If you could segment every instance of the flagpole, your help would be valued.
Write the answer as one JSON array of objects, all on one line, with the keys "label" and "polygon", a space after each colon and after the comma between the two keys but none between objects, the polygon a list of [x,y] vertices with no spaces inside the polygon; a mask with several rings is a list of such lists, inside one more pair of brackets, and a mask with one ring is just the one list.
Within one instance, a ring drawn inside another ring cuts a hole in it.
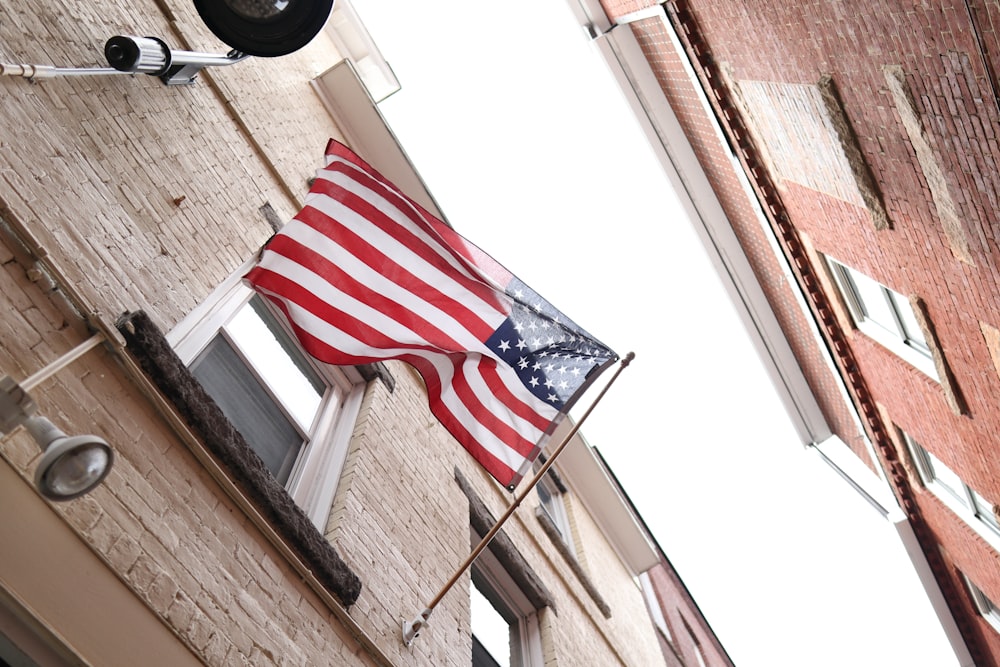
[{"label": "flagpole", "polygon": [[411,621],[404,621],[402,636],[405,645],[409,646],[417,637],[433,611],[443,598],[490,543],[513,513],[545,474],[578,431],[621,373],[631,362],[635,356],[634,352],[629,352],[622,360],[619,367],[588,408],[531,479],[528,484],[515,498],[503,514],[452,576],[418,616]]}]

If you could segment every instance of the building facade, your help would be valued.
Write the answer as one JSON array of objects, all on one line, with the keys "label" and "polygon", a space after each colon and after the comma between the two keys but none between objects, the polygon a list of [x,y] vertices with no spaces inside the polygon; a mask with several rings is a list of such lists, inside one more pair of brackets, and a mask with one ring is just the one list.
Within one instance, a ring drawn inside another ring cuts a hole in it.
[{"label": "building facade", "polygon": [[887,2],[782,3],[699,0],[570,2],[606,58],[672,178],[687,195],[688,211],[719,267],[805,443],[817,447],[897,528],[918,556],[914,559],[961,665],[1000,665],[1000,572],[997,506],[1000,502],[997,395],[1000,384],[997,215],[1000,99],[997,94],[997,5],[975,0],[955,4]]},{"label": "building facade", "polygon": [[[390,92],[396,83],[347,2],[340,2],[325,30],[307,47],[286,58],[254,60],[200,71],[192,85],[163,85],[155,76],[56,72],[19,63],[64,67],[100,65],[101,44],[115,33],[157,36],[175,48],[225,51],[185,2],[153,0],[136,3],[29,2],[0,11],[0,60],[3,64],[0,154],[0,369],[9,379],[4,388],[0,474],[0,659],[12,664],[176,665],[465,665],[499,659],[525,665],[656,665],[666,660],[637,577],[662,565],[661,556],[626,498],[579,435],[557,466],[433,613],[418,637],[407,646],[401,636],[512,498],[478,467],[429,414],[422,382],[408,366],[395,363],[357,368],[327,368],[305,358],[271,311],[253,298],[239,280],[270,235],[298,210],[329,137],[346,142],[429,210],[440,213],[372,101]],[[55,504],[42,498],[33,481],[41,450],[15,419],[33,409],[68,433],[94,433],[112,445],[115,465],[101,487],[75,500]]]}]

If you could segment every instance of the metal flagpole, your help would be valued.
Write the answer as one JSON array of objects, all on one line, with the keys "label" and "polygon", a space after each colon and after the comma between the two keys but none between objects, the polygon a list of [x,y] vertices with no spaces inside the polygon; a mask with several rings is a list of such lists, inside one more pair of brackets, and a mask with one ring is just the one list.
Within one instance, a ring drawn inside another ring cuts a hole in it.
[{"label": "metal flagpole", "polygon": [[405,645],[409,646],[427,622],[432,612],[447,593],[489,544],[509,518],[539,481],[547,472],[557,458],[575,435],[621,373],[631,362],[635,356],[634,352],[629,352],[622,360],[619,367],[611,378],[578,421],[563,439],[558,446],[530,480],[528,484],[515,498],[512,503],[452,576],[418,616],[411,621],[404,621],[402,636]]}]

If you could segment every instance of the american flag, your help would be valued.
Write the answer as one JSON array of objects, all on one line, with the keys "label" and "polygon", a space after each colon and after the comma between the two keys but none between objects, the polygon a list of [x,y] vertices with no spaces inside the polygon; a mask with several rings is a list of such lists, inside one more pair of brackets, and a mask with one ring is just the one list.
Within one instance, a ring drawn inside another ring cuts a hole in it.
[{"label": "american flag", "polygon": [[588,384],[618,356],[575,324],[489,256],[403,194],[343,144],[332,140],[327,147],[327,166],[319,172],[301,212],[272,239],[245,280],[282,310],[305,350],[324,363],[342,365],[400,359],[412,365],[424,379],[432,413],[492,476],[512,489],[530,469],[544,441]]}]

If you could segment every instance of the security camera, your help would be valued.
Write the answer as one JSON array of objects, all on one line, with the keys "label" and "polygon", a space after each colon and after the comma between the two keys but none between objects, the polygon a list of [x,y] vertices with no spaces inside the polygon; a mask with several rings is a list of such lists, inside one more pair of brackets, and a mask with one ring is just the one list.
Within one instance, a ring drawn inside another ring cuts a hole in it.
[{"label": "security camera", "polygon": [[143,73],[159,77],[166,85],[180,85],[193,83],[200,69],[210,66],[230,65],[245,59],[249,55],[233,50],[225,56],[213,54],[170,49],[163,41],[157,38],[119,35],[111,38],[105,43],[105,55],[110,66],[119,71],[130,73]]},{"label": "security camera", "polygon": [[105,43],[105,55],[110,66],[122,72],[143,73],[154,75],[161,75],[171,65],[171,55],[169,47],[160,39],[149,37],[121,36],[114,36]]}]

